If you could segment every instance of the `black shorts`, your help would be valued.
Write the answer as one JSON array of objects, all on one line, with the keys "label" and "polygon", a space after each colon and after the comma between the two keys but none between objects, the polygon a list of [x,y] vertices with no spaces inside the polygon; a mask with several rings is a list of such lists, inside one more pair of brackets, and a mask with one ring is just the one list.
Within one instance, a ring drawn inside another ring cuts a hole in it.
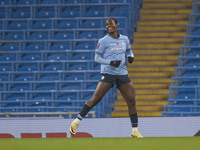
[{"label": "black shorts", "polygon": [[101,74],[101,80],[100,78],[99,82],[105,82],[113,84],[112,85],[113,87],[115,83],[117,87],[118,88],[123,84],[125,84],[131,82],[130,78],[129,78],[128,74],[126,75],[115,75],[105,74]]}]

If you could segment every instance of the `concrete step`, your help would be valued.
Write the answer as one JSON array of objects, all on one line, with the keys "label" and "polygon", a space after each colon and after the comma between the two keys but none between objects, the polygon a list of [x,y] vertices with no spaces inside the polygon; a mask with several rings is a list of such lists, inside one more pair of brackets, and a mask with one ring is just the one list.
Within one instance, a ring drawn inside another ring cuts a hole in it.
[{"label": "concrete step", "polygon": [[179,44],[175,43],[170,44],[172,43],[169,44],[165,43],[154,43],[152,44],[133,44],[132,48],[135,49],[139,49],[137,50],[142,49],[179,49],[181,45],[182,44],[177,43]]},{"label": "concrete step", "polygon": [[151,3],[155,2],[153,3],[157,2],[155,3],[160,2],[193,2],[195,0],[143,0],[143,3],[148,2],[153,2]]},{"label": "concrete step", "polygon": [[[148,100],[144,101],[140,100],[136,100],[136,105],[139,106],[156,106],[167,105],[168,103],[168,101],[166,100]],[[127,106],[126,102],[123,100],[119,100],[121,101],[116,101],[115,104],[116,107],[125,106]]]},{"label": "concrete step", "polygon": [[145,21],[149,20],[147,21],[154,20],[189,20],[189,15],[187,14],[182,14],[172,15],[160,14],[162,15],[158,14],[159,15],[155,14],[154,15],[150,14],[152,15],[146,14],[142,14],[141,16],[140,14],[141,21]]},{"label": "concrete step", "polygon": [[135,90],[136,94],[154,94],[152,95],[156,94],[160,95],[165,94],[169,94],[169,89],[137,89]]},{"label": "concrete step", "polygon": [[[162,111],[163,110],[163,106],[137,106],[137,111]],[[123,111],[127,112],[128,111],[128,107],[126,106],[118,106],[120,107],[115,107],[115,111]]]},{"label": "concrete step", "polygon": [[137,89],[141,89],[144,88],[142,89],[147,88],[151,89],[158,88],[164,89],[162,88],[168,89],[171,84],[172,83],[158,84],[160,83],[155,84],[157,83],[148,84],[146,83],[140,84],[142,83],[138,84],[134,83],[134,87]]},{"label": "concrete step", "polygon": [[160,37],[165,38],[175,37],[184,38],[182,37],[186,35],[186,32],[153,32],[149,31],[151,32],[135,32],[134,35],[135,40],[138,38],[145,38],[149,37],[148,38],[152,37],[153,39],[153,37],[158,38],[162,38]]},{"label": "concrete step", "polygon": [[177,10],[177,8],[181,9],[186,8],[192,8],[192,3],[190,2],[183,2],[179,3],[181,2],[170,3],[164,2],[166,3],[161,2],[163,3],[157,3],[145,2],[147,3],[143,3],[143,9],[151,9],[149,8],[154,9],[162,9],[160,8],[169,9],[176,8]]},{"label": "concrete step", "polygon": [[156,72],[160,71],[158,72],[167,71],[168,72],[175,71],[175,68],[173,67],[166,66],[168,67],[162,66],[164,67],[128,67],[127,69],[130,73],[131,71],[136,72],[149,72],[149,71],[151,72],[158,71]]},{"label": "concrete step", "polygon": [[183,44],[184,40],[184,38],[183,37],[177,38],[178,37],[172,38],[166,38],[156,37],[158,38],[154,37],[156,38],[151,38],[147,37],[139,38],[138,37],[134,39],[134,43],[137,44],[138,44],[142,43],[140,44],[145,43],[143,44],[148,43],[160,43],[158,42],[163,43],[179,43]]},{"label": "concrete step", "polygon": [[133,72],[134,73],[129,72],[129,76],[130,78],[135,77],[170,77],[175,75],[175,73],[173,72],[148,72],[150,73],[142,72],[137,73]]},{"label": "concrete step", "polygon": [[165,49],[151,50],[146,49],[148,50],[140,50],[142,49],[139,50],[135,49],[134,51],[133,49],[133,53],[137,56],[150,55],[179,55],[180,53],[180,49]]},{"label": "concrete step", "polygon": [[136,56],[135,54],[134,60],[137,61],[142,61],[140,60],[146,61],[151,60],[156,61],[161,60],[165,61],[163,60],[169,60],[167,61],[171,60],[174,61],[178,60],[178,56],[180,55],[164,55],[166,56],[162,55],[161,56],[157,55],[152,55],[140,56]]},{"label": "concrete step", "polygon": [[[166,100],[170,97],[169,96],[168,94],[163,95],[165,94],[159,95],[147,95],[149,94],[145,95],[144,94],[142,95],[136,94],[136,101],[141,100],[146,100],[144,101],[153,100]],[[123,100],[124,102],[124,100],[121,94],[119,94],[118,99],[119,100]]]},{"label": "concrete step", "polygon": [[143,83],[141,84],[148,83],[150,84],[155,83],[161,83],[159,84],[164,83],[162,84],[167,83],[171,83],[171,78],[131,78],[131,80],[134,84],[137,83]]},{"label": "concrete step", "polygon": [[148,32],[146,31],[151,32],[185,32],[186,30],[186,25],[182,26],[155,26],[157,27],[153,26],[138,26],[138,32]]},{"label": "concrete step", "polygon": [[149,20],[145,21],[138,21],[138,26],[163,26],[161,25],[166,26],[172,26],[185,25],[189,24],[189,20],[177,20],[179,21],[174,20],[170,21],[172,20],[162,21],[164,20],[159,21],[155,20],[152,21]]},{"label": "concrete step", "polygon": [[181,9],[183,8],[179,9],[174,9],[170,8],[166,9],[168,8],[161,9],[161,8],[154,9],[150,8],[152,9],[141,9],[140,12],[141,15],[146,14],[150,15],[151,14],[167,14],[171,15],[174,14],[172,15],[183,14],[187,14],[192,13],[192,9],[191,8],[189,9]]},{"label": "concrete step", "polygon": [[[161,117],[161,111],[147,111],[149,112],[138,111],[137,113],[139,117]],[[112,116],[113,118],[118,117],[129,117],[129,116],[128,112],[112,112]]]}]

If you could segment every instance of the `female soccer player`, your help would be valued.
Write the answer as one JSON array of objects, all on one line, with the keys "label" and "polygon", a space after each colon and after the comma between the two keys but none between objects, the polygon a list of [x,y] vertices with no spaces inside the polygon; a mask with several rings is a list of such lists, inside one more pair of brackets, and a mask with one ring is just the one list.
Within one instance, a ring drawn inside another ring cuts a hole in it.
[{"label": "female soccer player", "polygon": [[120,91],[126,102],[128,106],[128,110],[132,126],[132,137],[142,137],[137,128],[138,124],[138,119],[136,107],[135,96],[135,90],[131,81],[128,76],[127,66],[127,62],[132,63],[134,59],[134,56],[132,52],[130,43],[128,37],[120,34],[118,34],[118,21],[114,18],[108,18],[106,21],[106,26],[108,34],[99,40],[97,46],[95,50],[95,61],[101,64],[101,78],[93,95],[91,99],[86,102],[81,111],[77,116],[77,118],[71,123],[70,130],[71,134],[75,135],[77,131],[78,126],[80,122],[93,107],[100,102],[103,97],[109,90],[115,84]]}]

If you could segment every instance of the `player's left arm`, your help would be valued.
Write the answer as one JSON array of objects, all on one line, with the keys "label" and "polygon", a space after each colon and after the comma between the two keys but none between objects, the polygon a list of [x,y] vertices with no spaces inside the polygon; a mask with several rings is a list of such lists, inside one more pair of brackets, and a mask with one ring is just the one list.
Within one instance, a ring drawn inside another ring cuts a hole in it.
[{"label": "player's left arm", "polygon": [[126,55],[129,63],[132,63],[134,59],[134,55],[132,51],[130,42],[129,41],[128,37],[127,36],[126,45]]}]

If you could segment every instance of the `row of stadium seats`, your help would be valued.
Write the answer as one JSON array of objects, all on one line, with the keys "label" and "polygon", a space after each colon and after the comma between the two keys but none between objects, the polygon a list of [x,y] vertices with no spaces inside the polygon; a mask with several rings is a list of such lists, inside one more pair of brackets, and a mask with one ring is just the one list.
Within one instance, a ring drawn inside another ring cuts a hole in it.
[{"label": "row of stadium seats", "polygon": [[21,61],[48,61],[59,61],[64,60],[62,61],[71,60],[94,60],[94,50],[79,50],[73,51],[75,50],[57,51],[49,51],[45,50],[47,51],[40,51],[38,54],[38,51],[19,51],[5,52],[0,54],[0,62]]},{"label": "row of stadium seats", "polygon": [[[46,4],[44,5],[51,4],[77,4],[82,3],[80,4],[87,3],[97,3],[95,4],[104,3],[125,3],[132,2],[132,0],[1,0],[1,5],[25,5],[42,4]],[[142,2],[141,0],[140,3]],[[136,1],[135,2],[136,4]]]},{"label": "row of stadium seats", "polygon": [[[0,30],[24,30],[33,29],[37,30],[42,29],[60,29],[85,28],[105,28],[105,22],[107,18],[106,17],[90,18],[86,18],[80,17],[82,18],[72,18],[74,19],[66,18],[67,19],[59,18],[51,18],[50,20],[48,19],[30,19],[26,20],[22,19],[6,19],[0,20]],[[117,20],[118,18],[119,24],[119,28],[127,28],[127,18],[125,17],[116,17]]]},{"label": "row of stadium seats", "polygon": [[198,13],[200,9],[200,5],[198,2],[194,2],[193,5],[193,12],[190,16],[190,23],[187,27],[187,36],[184,36],[184,46],[180,46],[180,55],[178,58],[178,67],[175,68],[175,77],[172,77],[171,81],[171,85],[169,89],[169,94],[168,105],[164,106],[164,111],[162,112],[162,116],[200,116],[200,75],[200,47],[199,49],[200,43],[200,38],[197,34],[198,30],[200,26],[198,19],[200,19],[196,16],[200,16]]},{"label": "row of stadium seats", "polygon": [[[52,40],[60,40],[79,39],[98,39],[102,37],[106,34],[107,34],[107,30],[105,28],[101,28],[97,30],[95,29],[60,29],[54,29],[46,31],[42,30],[37,30],[19,31],[21,30],[13,31],[14,30],[10,31],[2,30],[0,33],[0,40]],[[127,31],[122,28],[118,28],[119,33],[122,34],[128,34],[125,32]]]},{"label": "row of stadium seats", "polygon": [[7,84],[7,81],[13,81],[17,83],[22,81],[25,83],[29,81],[50,81],[48,82],[57,81],[65,81],[72,80],[77,82],[81,80],[99,80],[100,75],[99,74],[99,70],[87,70],[87,73],[85,70],[79,71],[75,70],[77,71],[46,71],[22,72],[17,72],[13,71],[9,72],[0,72],[0,81],[2,82],[1,85],[5,84],[3,83]]},{"label": "row of stadium seats", "polygon": [[72,50],[94,50],[96,45],[97,41],[96,39],[80,39],[75,40],[44,40],[46,41],[40,40],[42,41],[36,40],[27,40],[18,42],[14,41],[1,43],[0,45],[0,49],[5,52],[8,51],[33,51],[50,50],[55,51],[55,50],[59,51]]},{"label": "row of stadium seats", "polygon": [[20,62],[22,61],[10,62],[2,62],[0,68],[0,72],[16,71],[23,72],[41,71],[60,71],[64,70],[69,71],[86,70],[84,71],[91,70],[98,70],[100,69],[100,65],[92,60],[93,61],[86,60],[84,61],[55,61],[57,62],[51,61],[36,61],[38,62],[32,61],[26,61]]},{"label": "row of stadium seats", "polygon": [[130,17],[131,10],[131,6],[127,3],[115,3],[117,4],[109,3],[105,3],[103,4],[98,4],[98,7],[96,4],[90,5],[92,4],[86,4],[76,5],[78,4],[72,5],[66,4],[42,6],[43,5],[23,6],[24,5],[19,6],[13,5],[5,7],[0,7],[1,18],[52,18],[58,18],[62,17],[66,18],[81,17],[98,17],[119,16],[126,16]]}]

